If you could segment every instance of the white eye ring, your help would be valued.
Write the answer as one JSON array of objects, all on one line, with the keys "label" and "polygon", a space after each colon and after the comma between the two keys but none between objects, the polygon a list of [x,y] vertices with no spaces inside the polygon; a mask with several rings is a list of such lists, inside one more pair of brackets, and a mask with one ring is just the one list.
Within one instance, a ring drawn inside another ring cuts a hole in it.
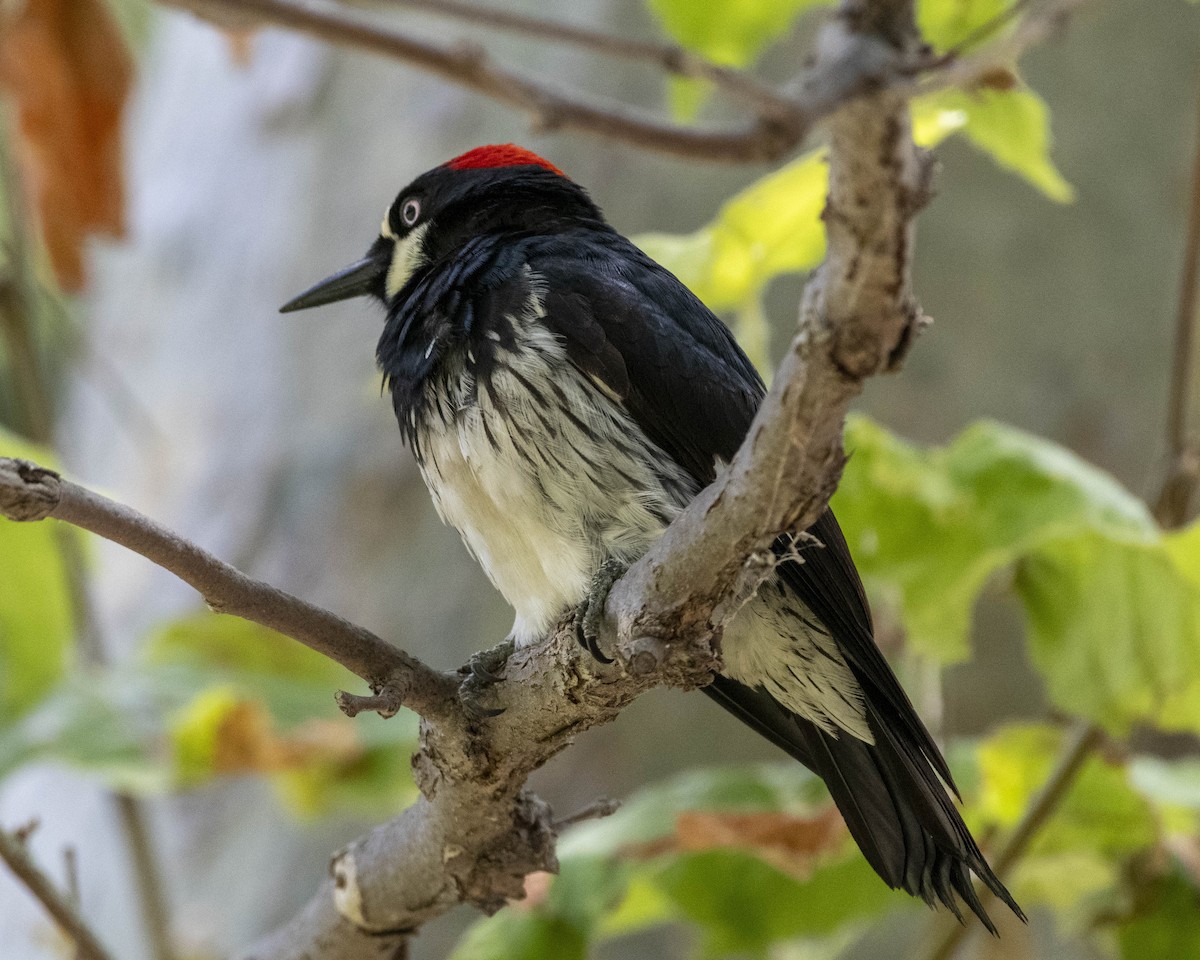
[{"label": "white eye ring", "polygon": [[420,217],[421,211],[421,206],[419,201],[414,198],[410,198],[403,204],[400,217],[403,225],[410,227],[414,225]]}]

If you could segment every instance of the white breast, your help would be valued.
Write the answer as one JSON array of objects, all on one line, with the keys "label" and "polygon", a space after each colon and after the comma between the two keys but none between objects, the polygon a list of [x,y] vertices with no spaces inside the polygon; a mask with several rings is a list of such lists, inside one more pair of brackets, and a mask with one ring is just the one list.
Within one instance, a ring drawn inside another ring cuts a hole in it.
[{"label": "white breast", "polygon": [[468,547],[517,613],[512,635],[518,643],[531,642],[586,596],[593,574],[608,557],[630,562],[639,557],[695,492],[695,483],[661,453],[600,389],[570,364],[563,346],[537,319],[536,302],[525,317],[515,318],[518,349],[500,354],[488,384],[477,387],[466,375],[444,390],[451,395],[431,404],[420,435],[421,469],[441,517],[459,530]]}]

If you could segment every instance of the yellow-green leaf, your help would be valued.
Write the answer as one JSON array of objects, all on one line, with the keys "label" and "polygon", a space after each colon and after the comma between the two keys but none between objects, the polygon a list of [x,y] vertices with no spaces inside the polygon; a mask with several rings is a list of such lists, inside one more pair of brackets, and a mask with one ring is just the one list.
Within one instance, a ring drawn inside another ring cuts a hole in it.
[{"label": "yellow-green leaf", "polygon": [[1084,530],[1099,530],[1112,537],[1152,541],[1158,534],[1145,506],[1107,475],[1054,444],[1002,424],[986,422],[968,428],[946,448],[921,449],[908,444],[863,417],[848,422],[846,446],[852,455],[833,503],[859,568],[878,596],[895,599],[913,648],[945,663],[967,657],[970,616],[978,594],[991,574],[1024,558],[1043,543]]},{"label": "yellow-green leaf", "polygon": [[1051,139],[1049,113],[1045,103],[1036,93],[1023,85],[1006,90],[985,88],[969,91],[951,89],[931,95],[936,106],[944,110],[961,110],[966,116],[964,134],[973,144],[993,158],[1000,166],[1017,174],[1055,201],[1064,203],[1073,200],[1073,190],[1050,158]]},{"label": "yellow-green leaf", "polygon": [[[52,521],[20,523],[0,518],[0,723],[11,720],[38,702],[61,677],[70,658],[73,626],[66,579]],[[54,461],[48,451],[33,446],[0,428],[0,456],[28,459],[47,466]]]},{"label": "yellow-green leaf", "polygon": [[650,7],[674,39],[684,46],[716,62],[739,67],[751,63],[765,46],[785,34],[799,15],[808,9],[830,4],[833,0],[707,0],[703,3],[692,0],[649,0]]},{"label": "yellow-green leaf", "polygon": [[[825,232],[820,216],[824,205],[828,182],[825,150],[819,149],[807,153],[762,178],[728,200],[711,223],[690,235],[644,234],[636,239],[642,249],[669,269],[714,311],[754,310],[765,287],[775,276],[812,269],[825,254]],[[913,104],[914,137],[922,146],[932,146],[967,123],[967,113],[959,107],[944,108],[935,103],[919,101]]]},{"label": "yellow-green leaf", "polygon": [[916,10],[917,20],[923,39],[939,51],[944,51],[961,44],[995,19],[1013,4],[1014,0],[919,0]]},{"label": "yellow-green leaf", "polygon": [[1093,719],[1112,731],[1125,734],[1134,723],[1149,722],[1171,729],[1200,731],[1200,588],[1180,573],[1160,538],[1145,542],[1128,542],[1089,531],[1042,545],[1020,564],[1016,585],[1028,618],[1031,654],[1047,684],[1048,693],[1060,708]]},{"label": "yellow-green leaf", "polygon": [[[1117,856],[1144,848],[1156,840],[1155,816],[1148,803],[1130,786],[1125,769],[1094,754],[1085,761],[1083,769],[1030,848],[1030,859],[1045,855],[1092,853],[1105,857]],[[978,746],[978,758],[981,774],[980,814],[990,825],[1009,828],[1015,825],[1051,774],[1065,741],[1064,732],[1047,724],[1009,724]]]}]

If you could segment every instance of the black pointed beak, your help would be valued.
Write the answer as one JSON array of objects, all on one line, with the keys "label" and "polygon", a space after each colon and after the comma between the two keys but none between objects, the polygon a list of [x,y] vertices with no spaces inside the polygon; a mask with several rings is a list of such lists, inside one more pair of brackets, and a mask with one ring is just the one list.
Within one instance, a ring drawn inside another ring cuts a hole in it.
[{"label": "black pointed beak", "polygon": [[379,286],[387,269],[387,263],[373,252],[318,283],[286,303],[280,309],[281,313],[298,311],[368,294]]}]

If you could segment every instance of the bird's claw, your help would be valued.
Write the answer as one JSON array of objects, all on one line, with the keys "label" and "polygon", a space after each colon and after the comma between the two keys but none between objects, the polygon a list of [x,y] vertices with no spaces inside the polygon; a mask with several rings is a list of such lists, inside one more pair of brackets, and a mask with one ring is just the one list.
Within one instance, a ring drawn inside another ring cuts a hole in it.
[{"label": "bird's claw", "polygon": [[459,687],[459,698],[465,710],[475,719],[491,719],[503,713],[504,707],[485,707],[481,702],[490,687],[503,678],[505,666],[514,649],[513,641],[507,640],[496,646],[475,654],[464,668],[466,675]]},{"label": "bird's claw", "polygon": [[604,654],[599,645],[600,626],[604,613],[605,603],[613,585],[627,571],[628,565],[614,559],[608,559],[597,571],[593,578],[588,594],[576,610],[575,624],[577,639],[581,647],[585,649],[601,664],[608,665],[613,663],[614,659]]}]

